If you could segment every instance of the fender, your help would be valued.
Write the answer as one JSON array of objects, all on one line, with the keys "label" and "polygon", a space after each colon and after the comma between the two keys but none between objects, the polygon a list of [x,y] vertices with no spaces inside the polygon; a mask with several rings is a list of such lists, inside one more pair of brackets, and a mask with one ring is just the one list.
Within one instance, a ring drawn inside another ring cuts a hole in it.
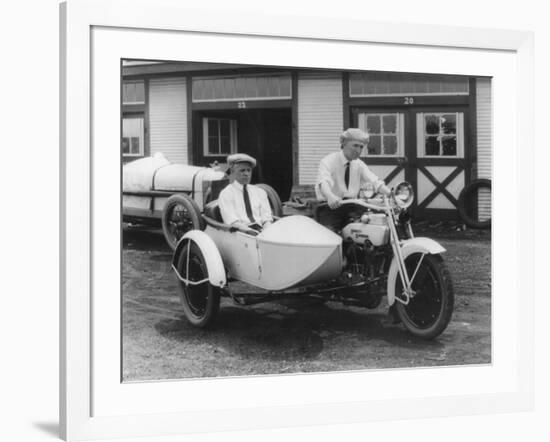
[{"label": "fender", "polygon": [[193,241],[199,248],[206,262],[209,281],[212,285],[220,288],[226,286],[226,274],[224,265],[221,256],[217,247],[213,240],[205,233],[199,230],[191,230],[184,235],[179,241],[174,252],[172,263],[172,267],[178,275],[177,263],[185,245],[190,241]]},{"label": "fender", "polygon": [[[402,245],[401,247],[404,260],[410,255],[414,253],[439,254],[447,251],[438,242],[426,237],[417,237],[402,241]],[[398,274],[398,267],[397,258],[394,256],[388,272],[387,285],[387,293],[388,303],[390,306],[394,304],[395,300],[395,285]]]}]

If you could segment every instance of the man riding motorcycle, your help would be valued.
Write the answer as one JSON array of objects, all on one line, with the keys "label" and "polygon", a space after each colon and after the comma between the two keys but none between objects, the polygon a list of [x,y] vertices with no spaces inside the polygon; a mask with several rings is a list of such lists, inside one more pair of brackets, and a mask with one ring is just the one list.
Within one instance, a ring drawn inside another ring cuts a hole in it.
[{"label": "man riding motorcycle", "polygon": [[340,135],[341,150],[330,154],[324,157],[319,164],[318,174],[315,189],[317,200],[321,202],[326,202],[329,207],[321,206],[317,213],[318,221],[335,232],[339,232],[354,213],[355,208],[350,205],[342,205],[343,199],[353,199],[359,197],[359,191],[369,183],[373,185],[376,192],[386,195],[390,195],[391,191],[380,178],[376,176],[360,158],[362,150],[368,143],[369,135],[358,128],[349,128]]}]

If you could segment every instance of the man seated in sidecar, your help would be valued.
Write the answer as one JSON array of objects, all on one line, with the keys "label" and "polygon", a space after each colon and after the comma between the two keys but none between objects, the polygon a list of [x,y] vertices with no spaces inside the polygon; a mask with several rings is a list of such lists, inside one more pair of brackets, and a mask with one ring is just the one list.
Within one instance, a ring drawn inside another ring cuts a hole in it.
[{"label": "man seated in sidecar", "polygon": [[273,222],[273,218],[271,209],[266,192],[261,188],[250,184],[252,170],[256,165],[256,160],[247,154],[239,153],[228,156],[227,161],[229,168],[231,184],[227,185],[220,193],[218,201],[221,215],[224,223],[242,230],[247,230],[251,233],[256,234],[266,228]]},{"label": "man seated in sidecar", "polygon": [[369,135],[358,128],[349,128],[340,135],[341,150],[325,156],[320,162],[315,189],[317,201],[325,203],[329,206],[319,206],[316,212],[316,218],[319,223],[338,233],[355,214],[356,208],[352,205],[342,205],[343,199],[354,199],[359,197],[359,191],[369,183],[373,185],[376,192],[388,195],[392,192],[381,179],[376,176],[360,158],[362,150],[368,143]]}]

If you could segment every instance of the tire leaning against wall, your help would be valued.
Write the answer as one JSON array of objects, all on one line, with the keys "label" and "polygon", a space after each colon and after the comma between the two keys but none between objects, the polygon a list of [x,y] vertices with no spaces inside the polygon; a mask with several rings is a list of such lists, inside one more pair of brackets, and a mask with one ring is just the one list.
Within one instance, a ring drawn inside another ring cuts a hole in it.
[{"label": "tire leaning against wall", "polygon": [[492,186],[490,179],[476,179],[464,188],[461,192],[458,199],[458,211],[461,218],[467,226],[477,229],[486,229],[491,227],[491,218],[483,221],[478,221],[470,217],[467,212],[467,208],[471,198],[475,193],[475,192],[481,188],[488,188],[490,191]]}]

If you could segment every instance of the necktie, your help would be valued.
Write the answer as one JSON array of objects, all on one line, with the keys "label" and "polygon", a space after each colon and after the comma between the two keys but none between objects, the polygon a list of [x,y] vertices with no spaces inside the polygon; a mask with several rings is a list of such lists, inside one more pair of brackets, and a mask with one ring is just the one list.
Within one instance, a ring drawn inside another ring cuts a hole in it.
[{"label": "necktie", "polygon": [[251,223],[255,223],[256,222],[253,216],[250,200],[249,195],[247,188],[247,184],[243,185],[243,194],[246,212],[249,219]]},{"label": "necktie", "polygon": [[345,169],[345,180],[346,188],[350,189],[349,188],[350,170],[350,162],[346,162]]}]

